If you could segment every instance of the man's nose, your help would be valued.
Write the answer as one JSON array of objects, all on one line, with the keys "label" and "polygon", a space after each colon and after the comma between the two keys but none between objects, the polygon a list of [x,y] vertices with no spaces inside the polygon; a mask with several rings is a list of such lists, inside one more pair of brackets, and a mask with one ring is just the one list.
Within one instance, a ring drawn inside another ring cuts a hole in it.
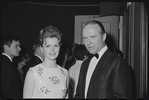
[{"label": "man's nose", "polygon": [[89,39],[87,39],[87,44],[91,44],[91,40]]}]

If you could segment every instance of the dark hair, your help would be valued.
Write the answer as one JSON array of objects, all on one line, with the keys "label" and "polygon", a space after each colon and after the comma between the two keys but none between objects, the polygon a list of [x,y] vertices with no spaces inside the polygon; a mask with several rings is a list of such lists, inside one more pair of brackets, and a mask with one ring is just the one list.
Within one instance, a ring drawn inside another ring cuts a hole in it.
[{"label": "dark hair", "polygon": [[34,44],[33,46],[33,50],[35,53],[35,51],[39,46],[40,48],[40,44]]},{"label": "dark hair", "polygon": [[105,29],[103,25],[100,21],[95,20],[91,20],[89,21],[86,23],[85,23],[84,27],[90,24],[94,25],[97,24],[101,29],[103,34],[104,32],[105,34]]},{"label": "dark hair", "polygon": [[44,42],[45,38],[50,37],[52,38],[55,37],[61,42],[62,34],[59,29],[53,26],[50,25],[46,27],[40,31],[40,33],[39,38],[41,47]]},{"label": "dark hair", "polygon": [[13,41],[19,41],[20,43],[20,39],[17,37],[10,35],[6,35],[8,36],[3,37],[2,42],[2,48],[1,46],[2,50],[3,53],[4,49],[4,45],[6,45],[10,47]]},{"label": "dark hair", "polygon": [[[72,51],[73,53],[73,49],[75,45],[72,43],[62,43],[61,47],[60,48],[60,52],[58,57],[57,58],[57,63],[62,67],[66,68],[67,70],[74,64],[75,64],[76,61],[74,57]],[[66,66],[63,66],[64,65]]]},{"label": "dark hair", "polygon": [[73,52],[74,57],[78,60],[82,60],[86,57],[84,56],[88,56],[89,53],[86,48],[85,45],[81,44],[76,44],[76,45]]},{"label": "dark hair", "polygon": [[19,53],[19,56],[18,56],[13,59],[17,62],[16,63],[23,61],[21,60],[24,59],[28,62],[30,60],[30,56],[27,50],[24,45],[21,45],[20,47],[21,49]]},{"label": "dark hair", "polygon": [[64,66],[67,60],[69,55],[70,55],[70,51],[67,45],[63,43],[60,45],[60,50],[59,54],[57,58],[57,64],[61,66],[62,67],[66,67]]}]

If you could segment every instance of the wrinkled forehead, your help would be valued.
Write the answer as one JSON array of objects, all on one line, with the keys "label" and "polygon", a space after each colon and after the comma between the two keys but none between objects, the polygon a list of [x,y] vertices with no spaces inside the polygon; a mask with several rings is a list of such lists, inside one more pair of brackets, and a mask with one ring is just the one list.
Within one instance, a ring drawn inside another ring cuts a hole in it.
[{"label": "wrinkled forehead", "polygon": [[100,31],[101,32],[102,31],[101,26],[100,28],[98,24],[89,24],[85,26],[84,25],[83,31],[87,31],[85,30],[89,31],[91,30],[94,31]]},{"label": "wrinkled forehead", "polygon": [[100,27],[96,24],[90,24],[86,25],[83,29],[82,33],[84,34],[82,35],[99,35],[102,31]]}]

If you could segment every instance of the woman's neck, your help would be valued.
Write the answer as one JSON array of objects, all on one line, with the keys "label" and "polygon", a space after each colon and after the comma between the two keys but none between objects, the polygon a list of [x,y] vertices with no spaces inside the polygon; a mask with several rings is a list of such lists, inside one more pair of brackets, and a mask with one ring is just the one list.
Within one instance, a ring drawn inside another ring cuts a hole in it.
[{"label": "woman's neck", "polygon": [[42,63],[45,67],[49,68],[53,68],[57,67],[56,60],[51,60],[45,59]]}]

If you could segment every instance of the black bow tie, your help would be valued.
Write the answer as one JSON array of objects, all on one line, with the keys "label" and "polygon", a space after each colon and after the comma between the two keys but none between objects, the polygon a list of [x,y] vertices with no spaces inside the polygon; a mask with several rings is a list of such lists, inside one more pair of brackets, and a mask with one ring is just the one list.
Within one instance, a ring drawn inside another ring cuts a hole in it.
[{"label": "black bow tie", "polygon": [[99,54],[90,54],[89,58],[90,57],[91,58],[95,56],[98,60],[99,56]]}]

